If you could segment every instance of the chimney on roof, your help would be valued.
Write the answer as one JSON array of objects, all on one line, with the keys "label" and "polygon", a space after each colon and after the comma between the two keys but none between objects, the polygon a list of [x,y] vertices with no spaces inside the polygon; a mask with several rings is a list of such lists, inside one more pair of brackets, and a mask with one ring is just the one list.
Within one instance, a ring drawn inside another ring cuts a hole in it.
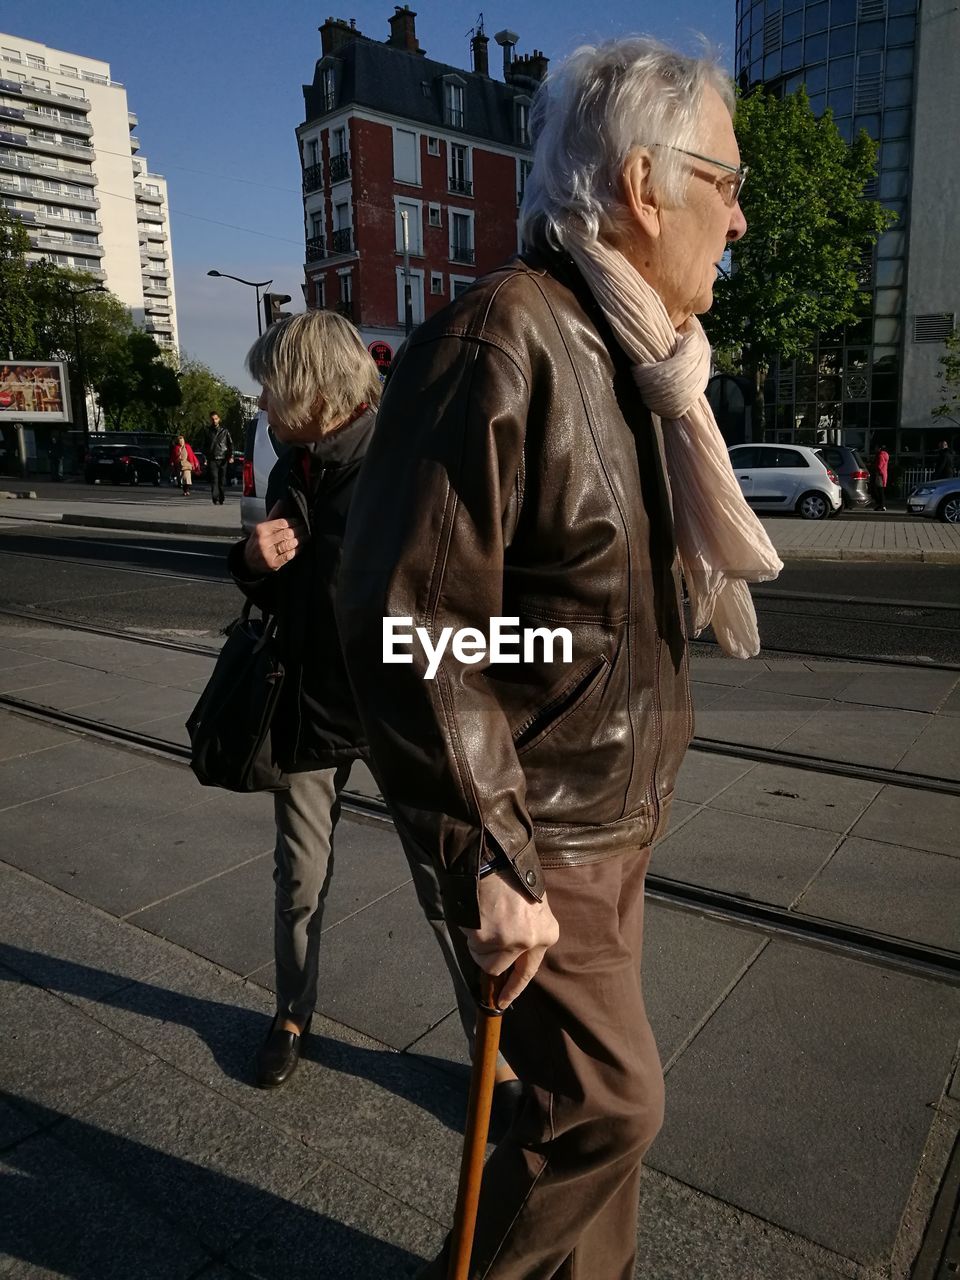
[{"label": "chimney on roof", "polygon": [[323,56],[336,53],[348,42],[361,36],[361,32],[356,27],[356,21],[352,18],[349,23],[345,19],[328,17],[326,21],[319,29],[321,37],[321,51]]},{"label": "chimney on roof", "polygon": [[485,77],[489,77],[488,49],[489,39],[480,28],[471,40],[471,47],[474,73]]},{"label": "chimney on roof", "polygon": [[546,78],[549,59],[540,51],[534,50],[532,54],[515,57],[505,71],[505,79],[512,83],[524,80],[530,82],[531,88],[535,86]]},{"label": "chimney on roof", "polygon": [[419,46],[415,30],[416,13],[406,4],[402,6],[395,6],[395,12],[389,19],[391,33],[387,42],[389,46],[415,53],[423,53]]},{"label": "chimney on roof", "polygon": [[509,81],[514,48],[518,42],[520,36],[516,33],[506,29],[495,34],[494,39],[503,49],[503,72],[505,81]]}]

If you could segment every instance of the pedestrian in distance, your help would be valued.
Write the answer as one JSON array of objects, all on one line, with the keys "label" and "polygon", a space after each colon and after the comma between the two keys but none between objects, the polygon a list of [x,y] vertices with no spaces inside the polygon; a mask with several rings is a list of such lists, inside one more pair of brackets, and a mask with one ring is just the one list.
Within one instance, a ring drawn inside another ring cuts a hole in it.
[{"label": "pedestrian in distance", "polygon": [[950,479],[956,477],[956,462],[954,453],[945,439],[939,443],[937,459],[933,474],[933,480]]},{"label": "pedestrian in distance", "polygon": [[[338,601],[344,652],[387,802],[404,841],[430,852],[436,863],[448,919],[472,981],[482,972],[501,979],[502,1051],[526,1088],[523,1104],[484,1168],[470,1277],[500,1280],[582,1276],[588,1280],[624,1280],[634,1273],[641,1160],[662,1124],[663,1076],[640,985],[644,882],[653,842],[666,830],[675,780],[693,730],[680,572],[690,592],[695,633],[710,623],[725,653],[746,658],[759,650],[748,582],[774,578],[783,565],[743,497],[705,395],[712,356],[697,314],[707,311],[723,252],[747,229],[738,199],[745,176],[733,127],[733,86],[715,65],[638,37],[580,49],[539,89],[532,110],[534,160],[521,211],[522,254],[475,285],[413,332],[394,365],[351,511]],[[493,636],[518,622],[523,648],[494,652]],[[450,1241],[421,1277],[446,1277]],[[381,637],[412,628],[399,658]],[[429,655],[443,635],[455,637],[438,664]]]},{"label": "pedestrian in distance", "polygon": [[881,443],[875,451],[872,468],[872,483],[874,502],[874,509],[878,511],[886,511],[885,500],[885,491],[888,483],[889,453]]},{"label": "pedestrian in distance", "polygon": [[54,431],[50,437],[48,448],[48,455],[51,477],[54,481],[63,482],[63,449],[61,437]]},{"label": "pedestrian in distance", "polygon": [[189,496],[191,492],[193,470],[199,470],[199,464],[196,456],[190,445],[181,433],[176,438],[171,449],[170,463],[174,476],[178,478],[184,496]]},{"label": "pedestrian in distance", "polygon": [[232,439],[227,428],[221,424],[219,415],[212,411],[209,416],[212,435],[207,455],[210,472],[211,494],[214,505],[223,505],[225,498],[225,482],[227,469],[233,457]]},{"label": "pedestrian in distance", "polygon": [[[268,518],[231,550],[228,562],[234,580],[249,600],[276,620],[276,646],[286,674],[271,726],[271,747],[290,789],[275,792],[275,914],[276,1014],[256,1057],[255,1082],[264,1088],[282,1086],[294,1072],[317,999],[321,926],[334,868],[334,834],[340,814],[340,797],[354,761],[370,757],[350,687],[334,614],[344,529],[356,481],[372,433],[381,386],[377,369],[355,327],[335,312],[311,311],[272,325],[247,354],[248,371],[265,389],[270,425],[279,439],[290,444],[270,474],[266,497]],[[422,851],[407,851],[415,890],[449,967],[465,1027],[472,1029],[474,1006],[444,921],[439,887],[431,861]]]}]

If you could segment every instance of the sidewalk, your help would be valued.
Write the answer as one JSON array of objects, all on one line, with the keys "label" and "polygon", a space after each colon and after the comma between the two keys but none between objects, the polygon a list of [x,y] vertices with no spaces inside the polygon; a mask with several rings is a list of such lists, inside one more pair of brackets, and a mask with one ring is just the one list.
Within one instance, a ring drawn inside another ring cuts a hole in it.
[{"label": "sidewalk", "polygon": [[[99,501],[70,496],[70,485],[63,486],[63,494],[51,495],[51,484],[23,492],[42,492],[39,498],[1,500],[3,492],[15,489],[15,482],[0,482],[0,524],[6,519],[50,521],[89,527],[115,528],[167,534],[236,537],[240,531],[239,496],[236,490],[228,491],[225,507],[214,507],[203,485],[188,499],[175,491],[152,491],[134,498],[129,489],[107,488],[100,491]],[[790,516],[763,518],[762,522],[782,558],[793,560],[809,559],[960,564],[960,528],[933,521],[886,516],[876,519],[871,512],[859,512],[826,521],[813,522]]]},{"label": "sidewalk", "polygon": [[[389,826],[344,819],[324,926],[320,1004],[303,1067],[284,1090],[267,1094],[249,1086],[250,1058],[271,1013],[272,814],[269,798],[204,791],[184,767],[0,710],[0,997],[6,1034],[0,1052],[0,1141],[6,1173],[0,1207],[0,1276],[176,1277],[377,1280],[407,1275],[436,1248],[452,1216],[465,1094],[464,1049],[446,973],[418,910],[398,844]],[[907,1276],[960,1125],[960,1085],[952,1078],[960,1029],[960,988],[650,899],[643,983],[667,1078],[667,1124],[647,1159],[636,1276],[648,1280],[874,1280]],[[655,873],[948,948],[957,948],[960,798],[692,751],[680,777],[671,830],[654,855]],[[954,673],[916,671],[882,692],[854,664],[694,659],[699,734],[863,761],[960,779],[960,682]],[[0,625],[0,691],[176,741],[212,660],[50,627],[6,622]],[[351,785],[370,792],[371,779],[357,771]]]}]

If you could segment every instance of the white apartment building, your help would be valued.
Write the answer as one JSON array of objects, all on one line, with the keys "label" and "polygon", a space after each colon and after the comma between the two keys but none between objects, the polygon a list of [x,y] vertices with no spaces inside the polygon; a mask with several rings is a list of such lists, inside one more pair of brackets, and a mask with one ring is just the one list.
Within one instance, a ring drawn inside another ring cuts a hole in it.
[{"label": "white apartment building", "polygon": [[0,204],[25,224],[31,243],[30,256],[89,273],[129,307],[135,320],[168,349],[178,350],[178,337],[167,184],[161,176],[150,173],[136,134],[137,118],[129,109],[124,85],[112,79],[107,62],[57,50],[16,36],[0,33]]}]

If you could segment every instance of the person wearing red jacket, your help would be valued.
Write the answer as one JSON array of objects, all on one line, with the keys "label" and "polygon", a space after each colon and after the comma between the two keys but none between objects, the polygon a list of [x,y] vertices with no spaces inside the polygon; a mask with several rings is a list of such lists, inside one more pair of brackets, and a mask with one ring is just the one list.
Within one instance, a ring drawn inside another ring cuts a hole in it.
[{"label": "person wearing red jacket", "polygon": [[172,447],[170,457],[170,464],[175,473],[179,472],[181,485],[184,496],[190,496],[193,470],[199,470],[199,462],[190,445],[182,434],[177,436]]},{"label": "person wearing red jacket", "polygon": [[885,491],[888,481],[889,454],[883,445],[880,445],[875,453],[873,465],[873,484],[874,510],[885,511]]}]

